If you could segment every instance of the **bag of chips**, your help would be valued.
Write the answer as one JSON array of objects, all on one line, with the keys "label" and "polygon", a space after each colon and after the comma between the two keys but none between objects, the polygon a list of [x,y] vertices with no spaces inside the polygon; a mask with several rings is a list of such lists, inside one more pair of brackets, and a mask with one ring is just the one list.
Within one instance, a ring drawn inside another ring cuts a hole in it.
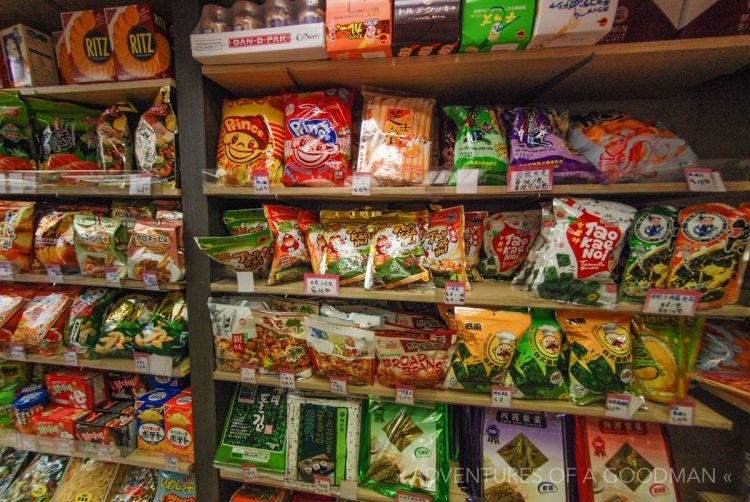
[{"label": "bag of chips", "polygon": [[111,305],[105,314],[102,324],[101,335],[96,342],[92,355],[100,357],[113,356],[129,356],[133,351],[135,336],[141,336],[145,327],[151,320],[160,303],[158,298],[141,294],[128,294],[120,297]]},{"label": "bag of chips", "polygon": [[593,112],[586,115],[571,118],[570,142],[572,147],[588,159],[600,172],[602,181],[606,183],[623,181],[644,182],[684,181],[683,169],[696,163],[698,158],[685,141],[664,128],[647,121],[641,121],[623,112]]},{"label": "bag of chips", "polygon": [[268,229],[253,233],[227,237],[196,237],[195,241],[201,251],[205,252],[211,259],[223,265],[228,272],[233,275],[239,271],[248,271],[257,276],[266,276],[271,269],[273,258],[272,236]]},{"label": "bag of chips", "polygon": [[309,378],[312,374],[312,364],[306,339],[304,324],[305,314],[299,313],[281,313],[258,309],[253,309],[252,313],[257,335],[257,345],[259,349],[259,372],[263,374],[276,374],[281,370],[292,370],[298,379]]},{"label": "bag of chips", "polygon": [[458,340],[452,363],[445,382],[446,388],[485,392],[489,392],[493,385],[501,385],[505,380],[514,355],[518,341],[531,325],[531,317],[528,313],[505,311],[495,311],[473,308],[455,307],[456,324],[458,329]]},{"label": "bag of chips", "polygon": [[33,135],[30,124],[29,114],[25,104],[17,93],[0,92],[0,171],[32,170],[36,169],[36,161],[33,146]]},{"label": "bag of chips", "polygon": [[540,230],[529,250],[522,266],[513,278],[511,284],[526,284],[528,288],[535,277],[534,273],[536,260],[539,258],[539,252],[545,245],[551,229],[554,225],[555,219],[552,209],[552,204],[549,202],[541,202],[541,225]]},{"label": "bag of chips", "polygon": [[29,300],[35,296],[37,289],[31,285],[25,284],[8,284],[0,288],[0,349],[7,351],[14,332],[22,316],[24,307]]},{"label": "bag of chips", "polygon": [[22,501],[47,502],[51,501],[60,483],[67,466],[71,458],[66,456],[59,456],[44,454],[37,454],[9,487],[5,493],[2,500],[7,501]]},{"label": "bag of chips", "polygon": [[65,329],[65,344],[75,350],[78,354],[86,355],[93,351],[101,336],[102,324],[105,313],[119,293],[115,289],[91,287],[85,289],[78,294],[71,304],[69,316]]},{"label": "bag of chips", "polygon": [[696,380],[731,391],[746,398],[750,398],[750,328],[747,320],[740,322],[733,320],[722,321],[710,318],[705,324],[694,375]]},{"label": "bag of chips", "polygon": [[134,351],[171,357],[176,363],[188,354],[188,349],[187,308],[184,293],[180,291],[173,291],[164,296],[149,322],[145,326],[142,331],[133,338],[133,345]]},{"label": "bag of chips", "polygon": [[474,212],[464,212],[464,244],[467,274],[471,280],[482,281],[482,276],[478,271],[478,267],[480,260],[480,254],[483,247],[483,231],[484,221],[489,214],[485,211],[478,211]]},{"label": "bag of chips", "polygon": [[171,502],[175,501],[184,502],[198,502],[196,490],[195,474],[183,474],[165,471],[159,471],[157,485],[157,492],[153,502]]},{"label": "bag of chips", "polygon": [[422,247],[424,251],[423,265],[430,270],[436,287],[443,288],[447,282],[459,282],[464,284],[466,291],[470,290],[466,268],[466,261],[464,237],[464,216],[463,205],[451,208],[443,209],[430,213],[427,229],[422,238]]},{"label": "bag of chips", "polygon": [[379,211],[367,210],[340,211],[336,210],[321,210],[320,215],[320,230],[311,225],[306,236],[311,257],[318,262],[317,273],[338,275],[342,286],[359,283],[365,280],[368,258],[370,250],[370,234],[368,223],[383,213]]},{"label": "bag of chips", "polygon": [[44,355],[54,355],[61,349],[64,336],[64,332],[70,313],[69,309],[81,287],[71,286],[64,286],[54,287],[50,286],[44,288],[36,293],[33,299],[29,300],[24,307],[23,313],[11,338],[12,342],[24,344],[27,351]]},{"label": "bag of chips", "polygon": [[487,106],[446,106],[442,108],[446,114],[455,124],[458,129],[456,136],[453,159],[454,169],[450,179],[450,186],[456,186],[459,169],[479,169],[478,181],[480,185],[505,185],[508,165],[508,149],[505,141],[504,132],[499,123],[494,109]]},{"label": "bag of chips", "polygon": [[182,221],[176,220],[139,220],[133,228],[127,250],[127,274],[130,279],[143,280],[143,274],[147,272],[155,273],[159,283],[174,283],[180,281],[184,275],[184,258],[181,252],[182,244]]},{"label": "bag of chips", "polygon": [[569,399],[573,404],[583,405],[605,400],[607,393],[623,393],[640,396],[640,388],[634,375],[633,362],[633,338],[631,334],[631,316],[627,314],[591,311],[574,311],[560,310],[555,314],[570,347],[568,355],[569,391]]},{"label": "bag of chips", "polygon": [[668,280],[670,262],[677,232],[677,209],[672,206],[657,206],[636,211],[635,221],[629,237],[629,254],[621,283],[621,295],[626,298],[637,299],[645,298],[647,290],[651,288],[663,288]]},{"label": "bag of chips", "polygon": [[282,282],[287,282],[301,279],[305,273],[312,271],[310,259],[302,229],[299,222],[301,219],[314,220],[314,215],[308,211],[292,207],[276,205],[264,205],[264,210],[273,238],[273,260],[268,281],[269,286]]},{"label": "bag of chips", "polygon": [[178,132],[176,116],[172,107],[171,87],[165,86],[159,90],[152,106],[141,116],[135,131],[135,154],[138,170],[151,176],[154,183],[160,184],[164,187],[175,187],[177,164],[176,141]]},{"label": "bag of chips", "polygon": [[268,230],[268,224],[265,218],[264,212],[262,208],[255,208],[251,209],[231,210],[224,211],[222,219],[228,231],[232,236],[243,235]]},{"label": "bag of chips", "polygon": [[378,383],[390,387],[395,387],[399,385],[409,385],[421,388],[440,388],[443,384],[449,368],[454,349],[452,332],[417,333],[412,331],[378,331],[376,338],[376,353],[378,362],[377,371]]},{"label": "bag of chips", "polygon": [[478,266],[479,273],[485,278],[503,279],[507,280],[512,278],[525,259],[540,230],[540,212],[535,210],[520,212],[508,212],[492,214],[484,219],[483,230],[483,256]]},{"label": "bag of chips", "polygon": [[222,109],[222,122],[219,134],[217,156],[217,175],[219,184],[231,186],[253,186],[253,174],[267,174],[270,185],[278,185],[281,181],[283,168],[284,136],[284,119],[282,98],[278,95],[257,99],[242,98],[224,101]]},{"label": "bag of chips", "polygon": [[284,94],[284,110],[285,132],[284,152],[285,164],[282,182],[287,186],[341,186],[350,176],[353,93],[348,89],[339,88],[324,91]]},{"label": "bag of chips", "polygon": [[105,170],[109,173],[118,174],[131,171],[133,167],[133,152],[132,135],[129,120],[138,111],[131,102],[121,101],[106,109],[99,117],[96,129],[98,138],[97,153],[97,158],[100,168]]},{"label": "bag of chips", "polygon": [[76,214],[74,218],[74,245],[81,273],[85,275],[104,278],[108,269],[117,269],[120,278],[125,278],[127,271],[127,256],[126,252],[127,240],[127,232],[122,221],[116,219],[83,214]]},{"label": "bag of chips", "polygon": [[350,385],[372,385],[374,381],[376,364],[375,355],[375,336],[374,332],[359,328],[354,322],[315,315],[307,315],[304,319],[304,324],[307,342],[311,352],[316,375],[326,378],[334,377],[345,378]]},{"label": "bag of chips", "polygon": [[209,298],[208,307],[214,339],[216,363],[217,368],[223,370],[238,371],[243,363],[252,364],[260,366],[260,349],[257,344],[257,335],[251,308],[266,308],[267,306],[259,301],[231,297],[222,299],[216,298]]},{"label": "bag of chips", "polygon": [[108,495],[107,502],[152,502],[156,493],[158,473],[156,469],[134,466],[121,465],[113,481],[111,489]]},{"label": "bag of chips", "polygon": [[9,201],[0,201],[0,259],[12,263],[16,271],[26,272],[32,269],[34,235],[33,231],[35,202]]},{"label": "bag of chips", "polygon": [[34,235],[35,268],[41,268],[45,269],[51,266],[59,266],[62,273],[71,274],[79,271],[79,266],[74,247],[74,214],[92,214],[96,212],[100,214],[106,213],[106,207],[52,206],[43,209],[37,223]]}]

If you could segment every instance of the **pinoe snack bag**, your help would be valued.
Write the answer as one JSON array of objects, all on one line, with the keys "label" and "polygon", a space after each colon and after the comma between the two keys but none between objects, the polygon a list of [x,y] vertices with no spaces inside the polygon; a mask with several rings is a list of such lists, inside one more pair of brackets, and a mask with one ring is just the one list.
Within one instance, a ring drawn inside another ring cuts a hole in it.
[{"label": "pinoe snack bag", "polygon": [[479,169],[479,184],[486,185],[504,185],[506,180],[508,161],[508,150],[505,140],[504,133],[498,121],[495,110],[487,106],[446,106],[442,108],[446,115],[454,122],[458,129],[455,140],[453,160],[454,169],[450,179],[450,186],[457,185],[458,169]]},{"label": "pinoe snack bag", "polygon": [[424,251],[424,258],[422,263],[431,271],[435,285],[443,288],[447,282],[461,282],[469,291],[468,277],[466,271],[466,263],[464,237],[464,218],[463,205],[451,208],[444,209],[431,213],[427,230],[422,239],[422,247]]},{"label": "pinoe snack bag", "polygon": [[287,282],[302,278],[305,272],[311,272],[310,255],[306,246],[302,228],[299,223],[300,219],[314,219],[314,215],[308,211],[292,207],[277,205],[264,205],[264,212],[274,239],[274,245],[273,260],[268,281],[269,286],[282,282]]},{"label": "pinoe snack bag", "polygon": [[473,212],[464,212],[464,247],[465,253],[467,274],[472,280],[481,281],[482,277],[477,269],[480,259],[480,255],[483,245],[483,229],[484,221],[488,214],[486,211],[477,211]]},{"label": "pinoe snack bag", "polygon": [[479,273],[485,278],[508,279],[512,278],[516,271],[523,263],[540,230],[540,211],[536,210],[521,212],[512,212],[492,214],[484,220],[483,229],[483,257],[478,266]]},{"label": "pinoe snack bag", "polygon": [[224,101],[222,109],[222,122],[219,134],[217,154],[217,172],[218,182],[223,185],[242,186],[253,186],[253,174],[267,174],[271,184],[281,183],[283,160],[283,133],[284,117],[281,96],[271,96],[258,99],[242,98]]},{"label": "pinoe snack bag", "polygon": [[287,186],[342,186],[350,174],[353,93],[348,89],[339,88],[324,91],[284,94],[284,112],[285,130],[284,153],[285,162],[282,183]]}]

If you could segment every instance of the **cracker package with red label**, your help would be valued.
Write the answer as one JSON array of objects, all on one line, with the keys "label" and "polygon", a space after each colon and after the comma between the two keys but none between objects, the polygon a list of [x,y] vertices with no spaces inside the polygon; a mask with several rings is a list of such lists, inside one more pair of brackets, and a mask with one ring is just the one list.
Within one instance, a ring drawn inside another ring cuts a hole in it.
[{"label": "cracker package with red label", "polygon": [[422,246],[424,250],[423,264],[430,270],[436,287],[444,287],[447,282],[459,282],[464,284],[466,289],[470,289],[466,269],[466,262],[464,238],[464,216],[463,205],[451,208],[438,210],[430,214],[428,227],[422,239]]},{"label": "cracker package with red label", "polygon": [[453,331],[437,331],[420,333],[405,331],[383,331],[376,334],[376,353],[378,361],[377,376],[379,383],[391,387],[399,385],[407,385],[426,388],[434,388],[442,386],[449,368],[454,349],[452,345]]},{"label": "cracker package with red label", "polygon": [[467,274],[472,280],[481,281],[482,277],[478,270],[481,251],[483,247],[483,230],[484,222],[488,215],[487,211],[478,211],[474,212],[464,212],[464,244]]},{"label": "cracker package with red label", "polygon": [[34,296],[25,306],[17,327],[11,338],[13,342],[25,344],[27,351],[45,354],[55,354],[61,347],[63,341],[64,331],[69,315],[69,309],[81,287],[71,286],[63,287],[45,287]]},{"label": "cracker package with red label", "polygon": [[391,2],[387,0],[361,0],[355,4],[341,0],[327,0],[326,5],[326,41],[327,51],[330,57],[335,60],[346,59],[355,59],[379,57],[388,57],[392,55],[391,41],[392,24],[391,19],[392,9]]},{"label": "cracker package with red label", "polygon": [[69,64],[72,78],[74,83],[104,82],[116,80],[115,64],[112,53],[105,15],[102,10],[84,10],[80,11],[61,13],[64,41],[60,49],[67,52],[67,57],[63,59],[64,63],[58,63],[62,72],[64,68],[63,64]]},{"label": "cracker package with red label", "polygon": [[279,185],[282,179],[284,142],[284,115],[282,107],[283,103],[281,96],[271,96],[259,99],[241,98],[224,101],[222,109],[222,122],[219,134],[217,153],[217,176],[219,184],[235,186],[253,186],[253,175],[266,174],[271,185]]},{"label": "cracker package with red label", "polygon": [[274,246],[273,261],[268,281],[269,286],[282,282],[288,282],[302,278],[305,272],[312,272],[310,259],[302,229],[299,222],[302,219],[315,218],[309,211],[287,206],[273,205],[265,205],[264,210],[269,226],[274,238]]},{"label": "cracker package with red label", "polygon": [[32,264],[34,210],[35,202],[7,201],[0,201],[0,261],[10,262],[16,271],[30,271]]},{"label": "cracker package with red label", "polygon": [[173,109],[171,94],[173,90],[168,86],[164,86],[159,91],[152,106],[144,112],[139,121],[135,133],[135,155],[139,171],[151,176],[153,181],[161,184],[166,187],[175,187],[177,165],[176,142],[178,132],[176,116]]},{"label": "cracker package with red label", "polygon": [[49,393],[50,401],[57,404],[84,409],[92,409],[106,400],[108,396],[103,374],[99,372],[90,371],[61,370],[45,374],[45,383]]},{"label": "cracker package with red label", "polygon": [[324,91],[296,93],[284,95],[285,134],[284,151],[285,165],[282,181],[285,186],[342,186],[350,175],[353,94],[350,89],[338,88]]},{"label": "cracker package with red label", "polygon": [[484,278],[511,279],[526,258],[530,249],[540,230],[541,222],[541,213],[537,210],[530,211],[497,213],[485,218],[483,226],[483,257],[478,266],[478,270]]}]

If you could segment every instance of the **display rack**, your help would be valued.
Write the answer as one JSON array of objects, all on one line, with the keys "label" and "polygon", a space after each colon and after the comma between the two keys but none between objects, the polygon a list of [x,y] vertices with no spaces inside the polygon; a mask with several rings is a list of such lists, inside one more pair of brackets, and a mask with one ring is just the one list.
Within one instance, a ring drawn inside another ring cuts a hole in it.
[{"label": "display rack", "polygon": [[142,80],[122,82],[115,82],[69,85],[45,86],[10,89],[1,89],[5,91],[16,92],[24,96],[32,96],[104,106],[110,106],[118,101],[129,100],[141,105],[148,104],[152,102],[160,87],[168,85],[175,86],[175,79],[162,79]]},{"label": "display rack", "polygon": [[[134,373],[155,374],[154,373],[142,371],[137,369],[133,359],[106,358],[100,359],[94,359],[76,358],[75,363],[70,360],[63,354],[46,356],[48,355],[24,354],[22,358],[16,357],[12,352],[0,351],[0,359],[13,360],[21,360],[29,362],[59,366],[63,366]],[[190,374],[190,360],[187,358],[172,367],[171,377],[184,377]]]},{"label": "display rack", "polygon": [[[75,285],[99,287],[119,287],[124,289],[141,290],[145,290],[150,289],[141,281],[130,279],[119,279],[119,286],[113,284],[103,278],[87,276],[82,274],[62,275],[62,283],[66,284]],[[53,282],[46,273],[19,273],[13,275],[12,282],[53,284]],[[185,289],[185,282],[169,283],[160,282],[157,289],[165,291]]]}]

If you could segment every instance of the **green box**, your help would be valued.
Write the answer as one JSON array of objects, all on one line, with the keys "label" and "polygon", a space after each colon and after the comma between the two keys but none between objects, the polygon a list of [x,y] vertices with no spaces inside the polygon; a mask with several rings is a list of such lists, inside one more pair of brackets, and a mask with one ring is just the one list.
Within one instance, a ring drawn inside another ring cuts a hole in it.
[{"label": "green box", "polygon": [[463,7],[462,22],[462,32],[460,52],[485,52],[499,50],[520,50],[525,48],[531,38],[535,14],[536,0],[462,0]]}]

